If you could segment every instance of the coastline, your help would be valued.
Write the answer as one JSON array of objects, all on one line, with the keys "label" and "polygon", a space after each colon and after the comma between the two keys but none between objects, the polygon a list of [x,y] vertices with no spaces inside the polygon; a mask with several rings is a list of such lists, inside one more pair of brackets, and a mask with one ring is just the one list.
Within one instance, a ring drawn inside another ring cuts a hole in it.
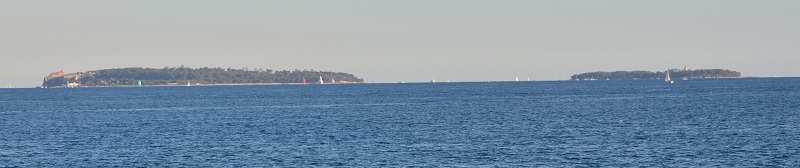
[{"label": "coastline", "polygon": [[[60,88],[108,88],[131,87],[193,87],[197,86],[197,87],[220,86],[266,86],[289,85],[305,85],[302,83],[241,83],[219,84],[205,84],[197,83],[190,86],[173,84],[161,85],[118,85],[96,86],[84,86],[70,87],[66,86],[52,87],[48,87],[53,89]],[[365,83],[346,83],[324,84],[316,84],[318,83],[311,84],[304,84],[306,85],[338,85],[361,84]],[[48,89],[47,87],[42,89]],[[41,88],[40,86],[36,88]]]},{"label": "coastline", "polygon": [[[306,85],[341,85],[364,84],[436,84],[459,83],[505,83],[528,82],[587,82],[610,81],[608,80],[580,80],[562,79],[560,80],[543,80],[521,81],[462,81],[440,82],[431,83],[422,81],[418,82],[375,82],[369,83],[365,82],[355,83],[339,83],[331,84],[327,83],[325,84],[311,83],[304,84]],[[75,88],[114,88],[137,87],[189,87],[200,86],[204,87],[217,86],[267,86],[290,85],[303,85],[303,83],[241,83],[219,84],[203,84],[197,83],[190,86],[170,84],[164,85],[144,85],[140,86],[136,85],[121,85],[99,86],[84,86],[72,87]],[[781,78],[800,78],[800,77],[762,77],[747,76],[743,77],[730,77],[708,78],[689,78],[690,80],[708,80],[741,79],[758,79]],[[655,79],[623,79],[609,80],[612,81],[633,81],[662,80],[660,77]],[[48,88],[34,87],[19,87],[15,88],[0,88],[1,89],[20,89],[33,88],[46,89]],[[69,88],[71,87],[63,86],[58,87],[49,87],[53,89],[62,88]]]}]

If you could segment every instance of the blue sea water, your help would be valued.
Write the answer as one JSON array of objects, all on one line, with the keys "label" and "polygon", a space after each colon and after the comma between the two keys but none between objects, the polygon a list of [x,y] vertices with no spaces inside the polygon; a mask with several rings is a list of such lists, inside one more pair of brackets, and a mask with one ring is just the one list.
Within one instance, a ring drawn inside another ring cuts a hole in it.
[{"label": "blue sea water", "polygon": [[627,81],[585,81],[389,84],[176,87],[94,88],[62,89],[0,89],[0,167],[307,167],[395,167],[399,166],[446,167],[635,167],[800,167],[800,78],[749,78],[677,81],[674,85],[655,80]]}]

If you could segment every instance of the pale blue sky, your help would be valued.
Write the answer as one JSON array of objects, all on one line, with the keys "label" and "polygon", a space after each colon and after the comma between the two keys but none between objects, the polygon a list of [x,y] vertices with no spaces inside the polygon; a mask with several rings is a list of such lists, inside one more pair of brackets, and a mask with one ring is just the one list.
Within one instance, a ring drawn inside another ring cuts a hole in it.
[{"label": "pale blue sky", "polygon": [[43,77],[51,72],[61,70],[72,72],[125,67],[173,67],[183,65],[194,67],[268,68],[277,70],[310,69],[353,73],[369,82],[427,81],[431,79],[458,81],[481,81],[512,80],[518,75],[521,79],[552,80],[566,79],[573,74],[591,71],[638,70],[656,71],[671,68],[725,68],[739,71],[748,76],[800,76],[800,1],[671,0],[657,1],[632,0],[628,1],[529,1],[410,0],[396,1],[365,0],[361,1],[268,1],[264,0],[246,1],[159,0],[149,1],[68,1],[0,0],[0,86],[32,87],[40,84]]}]

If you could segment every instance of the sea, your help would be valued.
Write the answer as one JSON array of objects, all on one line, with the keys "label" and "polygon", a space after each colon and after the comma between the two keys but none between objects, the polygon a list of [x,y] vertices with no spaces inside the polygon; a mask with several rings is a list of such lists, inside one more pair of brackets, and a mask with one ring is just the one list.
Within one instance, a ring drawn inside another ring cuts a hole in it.
[{"label": "sea", "polygon": [[0,89],[0,167],[800,167],[800,78],[743,78],[739,79],[696,79],[669,84],[659,80],[602,81],[569,81],[430,83],[249,86],[200,86],[47,89]]}]

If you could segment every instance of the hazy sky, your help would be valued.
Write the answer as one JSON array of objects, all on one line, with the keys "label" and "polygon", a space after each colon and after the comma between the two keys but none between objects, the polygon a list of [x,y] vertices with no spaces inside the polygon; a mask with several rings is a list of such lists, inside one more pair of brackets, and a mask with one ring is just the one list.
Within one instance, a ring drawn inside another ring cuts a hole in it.
[{"label": "hazy sky", "polygon": [[192,67],[259,68],[279,70],[309,69],[352,73],[370,82],[427,81],[431,79],[458,81],[512,80],[518,75],[521,79],[546,80],[566,79],[573,74],[591,71],[638,70],[656,71],[671,68],[725,68],[740,71],[746,76],[800,76],[800,1],[673,0],[653,1],[631,0],[542,1],[526,0],[515,1],[491,0],[400,0],[382,1],[374,0],[270,1],[136,0],[126,1],[2,0],[0,8],[0,86],[29,87],[40,85],[43,77],[53,71],[72,72],[125,67],[174,67],[182,65]]}]

